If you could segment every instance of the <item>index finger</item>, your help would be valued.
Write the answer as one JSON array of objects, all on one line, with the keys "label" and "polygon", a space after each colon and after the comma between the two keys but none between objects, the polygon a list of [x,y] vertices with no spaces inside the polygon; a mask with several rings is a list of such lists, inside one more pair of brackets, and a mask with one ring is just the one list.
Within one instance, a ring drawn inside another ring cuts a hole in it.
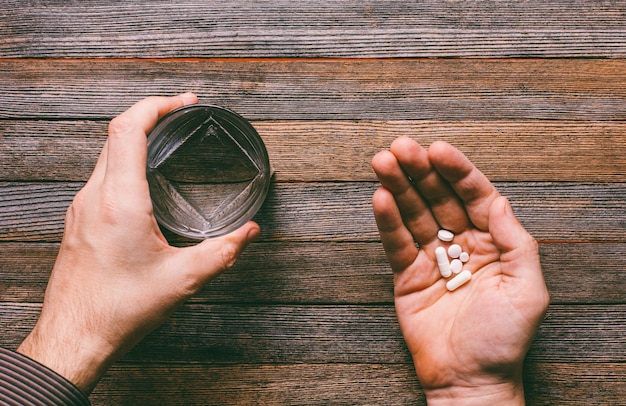
[{"label": "index finger", "polygon": [[393,193],[383,188],[379,188],[374,194],[372,199],[374,214],[381,239],[387,258],[394,272],[401,272],[408,268],[415,260],[419,251],[415,244],[414,239],[411,233],[404,223],[399,209],[397,205]]},{"label": "index finger", "polygon": [[153,96],[142,100],[112,120],[109,125],[109,134],[103,154],[106,154],[105,177],[118,184],[123,183],[132,183],[145,180],[147,153],[147,134],[162,116],[179,107],[197,102],[197,97],[189,92],[178,96],[170,97],[161,97]]}]

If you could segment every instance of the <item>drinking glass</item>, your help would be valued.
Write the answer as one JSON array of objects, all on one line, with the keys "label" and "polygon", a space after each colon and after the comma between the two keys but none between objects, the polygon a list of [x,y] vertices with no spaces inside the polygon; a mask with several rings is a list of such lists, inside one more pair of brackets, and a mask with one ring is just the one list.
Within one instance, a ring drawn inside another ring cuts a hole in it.
[{"label": "drinking glass", "polygon": [[268,193],[271,175],[271,169],[266,147],[257,132],[250,123],[234,112],[218,106],[196,104],[182,107],[169,113],[160,120],[148,136],[147,175],[155,217],[162,226],[182,236],[194,239],[203,239],[226,234],[238,228],[253,217],[262,205]]}]

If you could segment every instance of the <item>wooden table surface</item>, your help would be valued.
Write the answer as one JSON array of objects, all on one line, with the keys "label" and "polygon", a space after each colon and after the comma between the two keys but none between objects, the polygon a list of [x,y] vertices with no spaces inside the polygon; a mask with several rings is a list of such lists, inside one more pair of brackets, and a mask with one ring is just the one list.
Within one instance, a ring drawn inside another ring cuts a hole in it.
[{"label": "wooden table surface", "polygon": [[542,265],[553,302],[525,361],[525,385],[529,405],[626,405],[626,2],[577,0],[477,2],[473,1],[201,1],[4,1],[0,4],[0,345],[15,349],[35,323],[61,237],[65,210],[88,177],[105,139],[108,121],[144,96],[195,91],[202,102],[226,106],[249,118],[265,141],[276,173],[270,195],[256,219],[264,230],[261,239],[247,250],[235,268],[213,282],[112,368],[90,397],[95,405],[425,404],[395,318],[392,295],[392,279],[376,230],[370,204],[377,182],[369,164],[372,156],[399,135],[408,135],[427,145],[435,139],[451,141],[467,154],[510,200],[523,225],[540,241]]}]

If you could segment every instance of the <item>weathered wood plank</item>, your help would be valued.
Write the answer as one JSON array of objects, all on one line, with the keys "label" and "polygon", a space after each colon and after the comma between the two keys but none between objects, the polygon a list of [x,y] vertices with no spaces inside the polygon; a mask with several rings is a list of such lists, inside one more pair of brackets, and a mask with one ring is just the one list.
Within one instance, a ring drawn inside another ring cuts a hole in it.
[{"label": "weathered wood plank", "polygon": [[[190,362],[202,362],[240,364],[327,363],[330,359],[334,363],[410,363],[411,359],[399,329],[393,305],[345,306],[311,305],[220,305],[186,304],[161,327],[151,334],[124,358],[129,361]],[[535,362],[566,362],[570,363],[611,362],[626,362],[626,304],[609,305],[551,305],[527,356],[528,360]],[[0,346],[15,349],[33,327],[40,309],[38,304],[0,303],[0,309],[3,316],[0,320],[0,331],[8,332],[0,338]]]},{"label": "weathered wood plank", "polygon": [[378,1],[374,2],[322,1],[224,2],[189,0],[173,3],[165,1],[120,2],[55,2],[31,1],[26,8],[21,1],[4,1],[0,7],[3,18],[3,34],[0,38],[0,56],[5,57],[357,57],[500,57],[506,56],[593,57],[623,58],[626,54],[626,8],[622,2],[556,1],[442,2],[434,0],[415,2]]},{"label": "weathered wood plank", "polygon": [[539,361],[531,361],[525,363],[524,376],[526,399],[528,405],[614,405],[621,404],[626,397],[626,363],[603,363],[599,364],[589,363],[583,365],[570,363],[546,363]]},{"label": "weathered wood plank", "polygon": [[[356,182],[330,183],[277,183],[273,185],[265,203],[255,218],[263,229],[261,240],[338,241],[378,241],[378,236],[371,208],[371,197],[378,184],[371,182]],[[611,242],[624,242],[626,223],[626,187],[622,184],[534,183],[496,183],[499,190],[510,199],[517,214],[524,226],[540,241]],[[83,183],[38,183],[0,182],[0,241],[60,241],[65,213],[75,194]],[[184,243],[170,233],[165,233],[174,243]]]},{"label": "weathered wood plank", "polygon": [[[153,404],[190,405],[325,404],[346,404],[425,405],[422,389],[416,378],[412,364],[335,364],[251,365],[219,365],[199,363],[172,364],[146,363],[118,363],[111,368],[90,397],[94,405],[114,404],[119,405]],[[525,363],[524,377],[527,405],[619,405],[626,395],[626,363],[588,363],[582,364],[530,362]]]},{"label": "weathered wood plank", "polygon": [[[621,404],[626,396],[625,319],[626,153],[626,5],[615,1],[445,2],[434,0],[407,2],[288,1],[219,3],[199,0],[132,2],[20,2],[9,0],[0,5],[0,257],[0,345],[14,348],[33,326],[62,232],[64,212],[92,168],[105,136],[107,121],[144,96],[195,91],[204,103],[224,104],[252,120],[266,141],[277,172],[271,196],[257,219],[265,232],[231,271],[214,281],[109,372],[92,397],[95,404],[425,404],[392,310],[392,279],[372,220],[370,200],[377,183],[369,166],[371,156],[398,135],[411,135],[424,143],[441,138],[457,144],[509,196],[522,223],[541,241],[541,257],[553,303],[526,360],[525,377],[528,404]],[[534,56],[550,59],[489,59]],[[190,243],[168,235],[177,245]]]},{"label": "weathered wood plank", "polygon": [[74,196],[82,188],[82,183],[0,183],[0,240],[22,239],[18,236],[30,236],[33,240],[48,241],[60,240],[63,230],[63,225],[66,211]]},{"label": "weathered wood plank", "polygon": [[[306,304],[366,304],[393,303],[393,289],[392,276],[380,243],[335,243],[313,242],[300,243],[280,242],[259,242],[249,246],[234,268],[214,280],[190,301],[194,303],[291,303],[295,305]],[[567,243],[545,243],[540,247],[543,270],[553,304],[574,303],[623,303],[626,284],[626,242],[593,244]],[[46,285],[58,251],[58,244],[36,243],[0,243],[0,300],[6,302],[42,302]]]},{"label": "weathered wood plank", "polygon": [[[331,364],[261,365],[232,365],[224,366],[195,363],[190,365],[136,364],[117,364],[107,374],[90,397],[94,406],[104,404],[128,405],[133,404],[220,405],[290,405],[333,404],[356,405],[360,404],[409,405],[426,405],[412,365]],[[162,403],[162,399],[177,399],[171,403]]]},{"label": "weathered wood plank", "polygon": [[0,60],[0,118],[111,118],[145,96],[159,94],[175,94],[191,90],[196,92],[203,102],[229,107],[251,120],[524,120],[532,119],[559,120],[626,120],[626,60],[562,59],[525,59],[505,60],[491,59],[307,60],[294,59],[284,60],[121,60],[45,60],[33,59]]},{"label": "weathered wood plank", "polygon": [[[463,150],[488,177],[495,181],[566,181],[589,182],[626,182],[626,155],[623,147],[626,143],[626,122],[468,121],[445,122],[428,121],[258,121],[253,123],[266,144],[275,172],[275,181],[372,181],[376,178],[370,166],[371,158],[380,150],[388,147],[397,136],[408,135],[427,146],[435,140],[447,140]],[[95,163],[107,133],[107,121],[50,121],[0,120],[0,160],[3,164],[0,180],[23,181],[53,180],[58,181],[86,181]]]}]

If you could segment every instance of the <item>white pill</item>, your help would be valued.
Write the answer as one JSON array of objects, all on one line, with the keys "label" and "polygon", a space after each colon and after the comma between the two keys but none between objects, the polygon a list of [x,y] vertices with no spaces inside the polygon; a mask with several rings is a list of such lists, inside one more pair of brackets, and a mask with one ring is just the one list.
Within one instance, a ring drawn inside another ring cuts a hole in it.
[{"label": "white pill", "polygon": [[449,277],[452,273],[445,248],[443,247],[437,247],[435,251],[437,262],[441,275],[445,278]]},{"label": "white pill", "polygon": [[454,236],[454,234],[448,230],[442,229],[438,231],[438,238],[442,241],[449,242],[453,240]]},{"label": "white pill", "polygon": [[452,258],[459,258],[459,257],[462,252],[462,248],[460,245],[456,244],[452,244],[448,249],[448,255]]},{"label": "white pill", "polygon": [[453,274],[457,274],[461,272],[463,267],[463,263],[458,259],[453,259],[450,263],[450,268]]},{"label": "white pill", "polygon": [[463,263],[468,262],[469,258],[469,254],[466,252],[462,252],[459,257],[459,258]]},{"label": "white pill", "polygon": [[453,291],[469,281],[471,279],[472,275],[470,271],[468,270],[463,270],[463,271],[450,280],[446,283],[446,287],[449,291]]}]

